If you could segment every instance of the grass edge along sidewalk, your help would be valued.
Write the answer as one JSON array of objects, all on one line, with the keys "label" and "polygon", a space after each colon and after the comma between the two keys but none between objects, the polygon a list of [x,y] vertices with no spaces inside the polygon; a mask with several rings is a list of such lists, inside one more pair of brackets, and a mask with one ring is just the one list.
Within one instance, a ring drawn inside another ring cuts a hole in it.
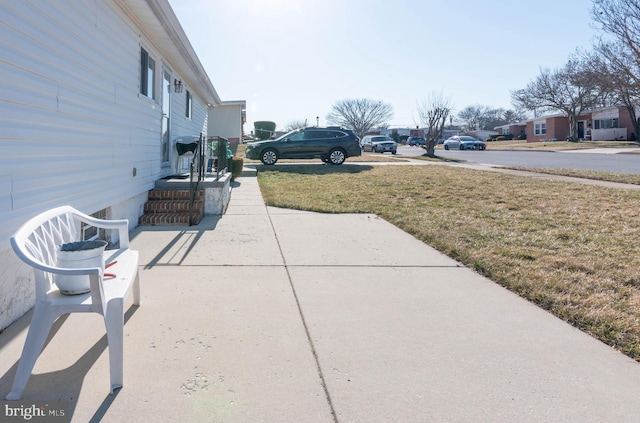
[{"label": "grass edge along sidewalk", "polygon": [[640,231],[640,191],[599,187],[552,180],[543,180],[484,171],[443,166],[369,166],[355,165],[331,166],[289,165],[272,167],[259,166],[258,179],[266,203],[271,206],[329,213],[375,213],[421,240],[636,360],[640,360],[640,254],[637,248],[637,235]]}]

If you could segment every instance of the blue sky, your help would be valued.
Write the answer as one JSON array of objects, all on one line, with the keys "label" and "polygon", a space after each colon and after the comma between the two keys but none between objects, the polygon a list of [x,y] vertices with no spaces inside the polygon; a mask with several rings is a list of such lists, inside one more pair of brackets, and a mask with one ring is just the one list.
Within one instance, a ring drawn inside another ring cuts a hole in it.
[{"label": "blue sky", "polygon": [[306,120],[314,126],[318,115],[322,126],[327,123],[325,119],[335,101],[348,98],[369,98],[390,103],[395,111],[391,126],[413,126],[419,123],[416,111],[417,103],[433,93],[444,95],[454,107],[454,114],[472,104],[512,109],[510,91],[523,88],[545,68],[554,69],[562,66],[577,47],[590,50],[598,33],[591,18],[592,0],[378,0],[168,0],[222,100],[247,100],[247,134],[253,127],[253,121],[274,120],[280,129],[292,121]]}]

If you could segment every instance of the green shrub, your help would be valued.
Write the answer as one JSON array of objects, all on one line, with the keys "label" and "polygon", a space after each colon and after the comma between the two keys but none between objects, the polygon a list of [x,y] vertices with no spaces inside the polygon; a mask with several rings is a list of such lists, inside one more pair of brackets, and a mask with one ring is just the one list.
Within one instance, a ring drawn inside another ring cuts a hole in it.
[{"label": "green shrub", "polygon": [[501,135],[502,136],[498,136],[494,139],[496,139],[496,141],[502,141],[506,140],[506,137]]},{"label": "green shrub", "polygon": [[255,136],[261,140],[265,140],[270,139],[274,132],[276,127],[276,123],[271,121],[255,121],[254,124]]},{"label": "green shrub", "polygon": [[233,157],[231,160],[232,179],[236,179],[238,177],[242,174],[243,166],[243,158],[239,158]]}]

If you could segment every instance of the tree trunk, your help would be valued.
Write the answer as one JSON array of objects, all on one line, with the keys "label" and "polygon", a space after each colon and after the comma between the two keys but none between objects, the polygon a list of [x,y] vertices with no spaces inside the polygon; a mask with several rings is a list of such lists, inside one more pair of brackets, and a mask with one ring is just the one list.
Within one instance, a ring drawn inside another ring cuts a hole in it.
[{"label": "tree trunk", "polygon": [[428,140],[427,143],[426,149],[426,153],[425,155],[432,158],[436,157],[435,154],[435,145],[437,141],[435,140]]}]

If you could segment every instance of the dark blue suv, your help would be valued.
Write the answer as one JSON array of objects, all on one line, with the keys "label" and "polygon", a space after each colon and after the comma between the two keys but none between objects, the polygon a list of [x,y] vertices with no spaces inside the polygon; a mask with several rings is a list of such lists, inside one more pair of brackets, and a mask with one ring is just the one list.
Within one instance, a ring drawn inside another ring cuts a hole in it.
[{"label": "dark blue suv", "polygon": [[248,159],[259,160],[266,165],[273,165],[280,159],[303,159],[320,158],[323,162],[335,165],[340,165],[349,157],[362,155],[358,137],[350,130],[337,127],[309,127],[290,132],[274,140],[268,140],[249,143],[246,148],[245,155]]}]

